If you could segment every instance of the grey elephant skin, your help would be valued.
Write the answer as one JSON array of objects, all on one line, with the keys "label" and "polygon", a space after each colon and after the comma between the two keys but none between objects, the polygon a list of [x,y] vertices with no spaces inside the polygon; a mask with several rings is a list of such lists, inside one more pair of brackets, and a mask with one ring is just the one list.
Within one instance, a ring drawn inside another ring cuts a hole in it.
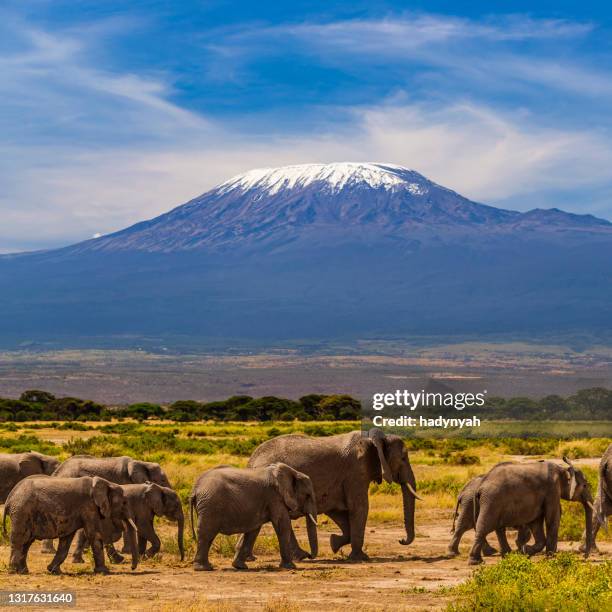
[{"label": "grey elephant skin", "polygon": [[61,566],[67,555],[76,530],[83,529],[92,545],[96,573],[109,573],[104,561],[103,544],[111,540],[114,531],[125,529],[133,545],[132,570],[138,565],[138,552],[136,542],[136,534],[127,501],[120,486],[98,477],[60,478],[33,476],[19,482],[10,493],[4,509],[3,527],[6,534],[6,516],[11,518],[11,551],[9,567],[12,572],[27,573],[27,554],[34,540],[59,538],[58,550],[47,569],[52,573],[61,573]]},{"label": "grey elephant skin", "polygon": [[32,451],[15,454],[0,454],[0,503],[4,503],[13,487],[19,482],[29,476],[41,474],[50,475],[55,471],[60,464],[60,462],[57,458]]},{"label": "grey elephant skin", "polygon": [[[63,462],[53,474],[54,477],[65,477],[98,476],[116,484],[143,484],[147,482],[152,482],[161,486],[171,488],[166,474],[158,463],[137,460],[127,456],[101,458],[88,455],[76,455]],[[122,561],[123,557],[115,550],[111,543],[107,548],[112,560],[117,563]],[[128,539],[124,537],[124,546],[122,552],[131,552]],[[43,542],[43,551],[47,552],[52,549],[52,542]]]},{"label": "grey elephant skin", "polygon": [[470,564],[482,563],[482,550],[486,535],[501,528],[523,525],[529,526],[535,538],[535,545],[525,547],[526,554],[534,554],[546,547],[547,554],[554,554],[557,549],[559,527],[561,515],[561,499],[580,502],[584,506],[586,532],[588,536],[585,548],[585,556],[589,555],[592,545],[593,502],[588,483],[583,473],[574,467],[566,457],[567,468],[549,461],[501,464],[495,467],[482,479],[475,496],[476,535],[469,559]]},{"label": "grey elephant skin", "polygon": [[170,488],[170,484],[166,475],[158,463],[136,460],[126,456],[116,457],[95,457],[87,455],[77,455],[68,459],[57,468],[53,475],[61,477],[99,476],[117,484],[142,484],[146,482],[152,482]]},{"label": "grey elephant skin", "polygon": [[[160,551],[160,540],[154,529],[154,516],[164,517],[177,522],[178,528],[177,538],[181,561],[184,560],[184,515],[181,502],[176,492],[167,487],[162,487],[153,483],[140,484],[118,485],[122,488],[138,531],[138,551],[141,558],[152,557]],[[88,543],[87,538],[84,531],[79,531],[77,546],[73,554],[73,563],[84,563],[83,552]],[[114,536],[114,541],[118,540],[122,534],[120,529]],[[112,548],[109,552],[112,560],[116,555]],[[151,544],[150,549],[146,549],[147,543]]]},{"label": "grey elephant skin", "polygon": [[[249,468],[260,467],[281,461],[310,477],[314,487],[319,512],[327,514],[341,529],[342,535],[331,534],[330,545],[334,553],[347,544],[351,544],[350,561],[364,561],[369,559],[363,550],[364,536],[369,507],[368,493],[371,482],[398,482],[402,490],[405,537],[400,543],[408,546],[415,538],[414,520],[416,492],[416,481],[403,440],[398,436],[384,434],[381,430],[373,429],[366,435],[360,431],[320,438],[289,434],[268,440],[255,449],[248,463]],[[293,535],[292,546],[296,557],[303,555]]]},{"label": "grey elephant skin", "polygon": [[[607,449],[603,455],[599,465],[599,476],[597,494],[594,504],[595,514],[595,518],[593,526],[592,537],[593,549],[598,550],[596,544],[596,538],[600,528],[603,526],[607,531],[608,516],[612,515],[612,443]],[[583,542],[580,548],[584,553],[586,547],[586,532],[583,535]]]},{"label": "grey elephant skin", "polygon": [[[475,528],[475,524],[474,499],[477,491],[485,475],[484,474],[475,477],[469,481],[459,493],[455,509],[453,520],[453,525],[451,531],[452,537],[447,550],[447,555],[452,556],[459,555],[459,544],[463,535],[468,531]],[[521,526],[517,528],[518,534],[516,542],[518,550],[523,552],[525,546],[531,537],[531,533],[528,527]],[[503,555],[510,551],[510,547],[507,541],[504,528],[497,533],[501,551]],[[482,552],[483,556],[491,556],[497,553],[497,550],[491,546],[485,538],[483,545]]]},{"label": "grey elephant skin", "polygon": [[282,463],[277,463],[266,467],[251,469],[241,469],[225,466],[214,468],[202,474],[195,483],[190,498],[190,509],[192,529],[195,538],[193,511],[197,513],[198,530],[197,537],[197,551],[194,562],[194,570],[212,570],[208,555],[212,543],[217,534],[244,534],[241,546],[237,549],[232,565],[237,569],[247,569],[246,561],[262,525],[271,521],[279,541],[281,558],[280,568],[294,569],[291,546],[291,516],[308,515],[308,535],[312,558],[318,554],[316,520],[317,510],[314,489],[309,477]]}]

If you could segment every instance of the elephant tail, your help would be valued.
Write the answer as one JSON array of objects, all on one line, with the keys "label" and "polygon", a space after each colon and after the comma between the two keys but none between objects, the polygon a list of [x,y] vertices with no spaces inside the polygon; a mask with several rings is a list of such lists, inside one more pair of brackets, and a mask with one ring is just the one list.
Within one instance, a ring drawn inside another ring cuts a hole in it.
[{"label": "elephant tail", "polygon": [[474,528],[475,528],[477,523],[480,510],[480,491],[477,491],[474,496],[473,503],[474,524]]},{"label": "elephant tail", "polygon": [[453,518],[453,522],[451,530],[451,534],[454,534],[456,529],[456,520],[458,516],[459,512],[459,507],[461,503],[462,499],[461,496],[459,496],[456,504]]},{"label": "elephant tail", "polygon": [[3,532],[4,536],[7,536],[6,517],[7,519],[8,504],[5,504],[3,512]]},{"label": "elephant tail", "polygon": [[189,499],[190,509],[190,522],[191,526],[192,536],[195,542],[197,543],[197,537],[194,526],[194,512],[195,500],[195,496],[191,496]]}]

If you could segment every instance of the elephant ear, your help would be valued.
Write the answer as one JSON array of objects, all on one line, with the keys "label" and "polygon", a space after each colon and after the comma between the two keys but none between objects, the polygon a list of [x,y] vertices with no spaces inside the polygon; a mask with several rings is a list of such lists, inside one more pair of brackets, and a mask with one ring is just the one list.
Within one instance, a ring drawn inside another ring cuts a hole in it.
[{"label": "elephant ear", "polygon": [[92,481],[92,490],[91,495],[94,502],[100,510],[101,515],[106,518],[110,516],[111,512],[111,507],[109,497],[109,487],[107,481],[99,477],[94,477]]},{"label": "elephant ear", "polygon": [[37,455],[37,453],[29,452],[24,454],[22,458],[19,461],[19,471],[22,476],[25,477],[32,475],[44,473],[44,466],[41,460]]},{"label": "elephant ear", "polygon": [[142,462],[131,459],[128,464],[128,475],[132,483],[137,484],[143,484],[150,480],[149,474],[146,467]]},{"label": "elephant ear", "polygon": [[567,472],[568,472],[569,488],[569,500],[573,500],[577,486],[576,472],[572,462],[565,456],[563,456],[563,461],[569,466]]},{"label": "elephant ear", "polygon": [[164,505],[163,492],[159,486],[159,485],[152,483],[148,483],[144,493],[145,499],[156,516],[164,516]]},{"label": "elephant ear", "polygon": [[299,508],[296,492],[296,475],[294,470],[286,464],[278,463],[272,466],[272,472],[275,486],[282,498],[285,504],[291,512],[296,512]]},{"label": "elephant ear", "polygon": [[377,451],[384,480],[389,483],[393,482],[392,474],[385,454],[385,441],[386,437],[383,431],[377,428],[373,428],[368,432],[368,436],[374,445]]}]

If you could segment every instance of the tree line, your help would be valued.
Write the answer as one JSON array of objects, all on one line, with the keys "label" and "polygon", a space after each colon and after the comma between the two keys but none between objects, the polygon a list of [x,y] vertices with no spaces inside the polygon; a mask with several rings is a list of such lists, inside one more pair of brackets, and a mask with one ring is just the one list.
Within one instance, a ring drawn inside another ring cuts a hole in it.
[{"label": "tree line", "polygon": [[[308,394],[296,400],[271,396],[256,398],[246,395],[233,396],[224,400],[209,402],[201,402],[193,400],[179,400],[168,405],[146,402],[141,402],[123,406],[107,406],[97,402],[71,397],[56,397],[47,391],[37,390],[26,390],[18,399],[0,398],[0,422],[49,421],[109,421],[114,418],[131,418],[139,420],[162,419],[184,422],[213,420],[218,421],[313,421],[317,420],[334,421],[359,420],[364,412],[362,403],[357,399],[345,394]],[[612,390],[599,387],[581,390],[570,396],[549,395],[539,399],[524,397],[503,398],[490,396],[483,407],[475,409],[466,409],[461,414],[452,407],[436,409],[436,413],[451,416],[471,414],[491,419],[538,420],[609,420],[612,416]]]}]

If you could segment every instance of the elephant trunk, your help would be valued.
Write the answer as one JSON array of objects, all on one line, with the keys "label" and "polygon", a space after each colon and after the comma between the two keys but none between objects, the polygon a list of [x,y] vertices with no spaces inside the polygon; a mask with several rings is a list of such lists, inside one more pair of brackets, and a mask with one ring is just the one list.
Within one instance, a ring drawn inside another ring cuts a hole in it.
[{"label": "elephant trunk", "polygon": [[310,555],[312,559],[316,558],[318,554],[318,538],[316,518],[316,510],[314,513],[310,513],[306,515],[306,524],[310,550]]},{"label": "elephant trunk", "polygon": [[592,549],[594,544],[593,521],[593,503],[587,500],[583,502],[583,504],[585,515],[585,519],[586,535],[584,552],[585,558],[589,557],[591,549]]},{"label": "elephant trunk", "polygon": [[124,527],[126,534],[127,532],[127,537],[130,548],[132,558],[132,562],[131,566],[132,570],[136,569],[138,565],[139,559],[139,552],[136,533],[136,530],[133,526],[133,521],[124,520]]},{"label": "elephant trunk", "polygon": [[414,526],[415,504],[415,497],[409,489],[406,483],[401,482],[400,485],[402,494],[403,504],[404,525],[406,533],[405,539],[400,540],[399,543],[403,545],[408,545],[413,542],[415,535]]},{"label": "elephant trunk", "polygon": [[179,553],[180,551],[180,558],[182,562],[184,559],[184,515],[182,509],[181,509],[178,514],[177,520],[178,524],[178,530],[177,534]]}]

